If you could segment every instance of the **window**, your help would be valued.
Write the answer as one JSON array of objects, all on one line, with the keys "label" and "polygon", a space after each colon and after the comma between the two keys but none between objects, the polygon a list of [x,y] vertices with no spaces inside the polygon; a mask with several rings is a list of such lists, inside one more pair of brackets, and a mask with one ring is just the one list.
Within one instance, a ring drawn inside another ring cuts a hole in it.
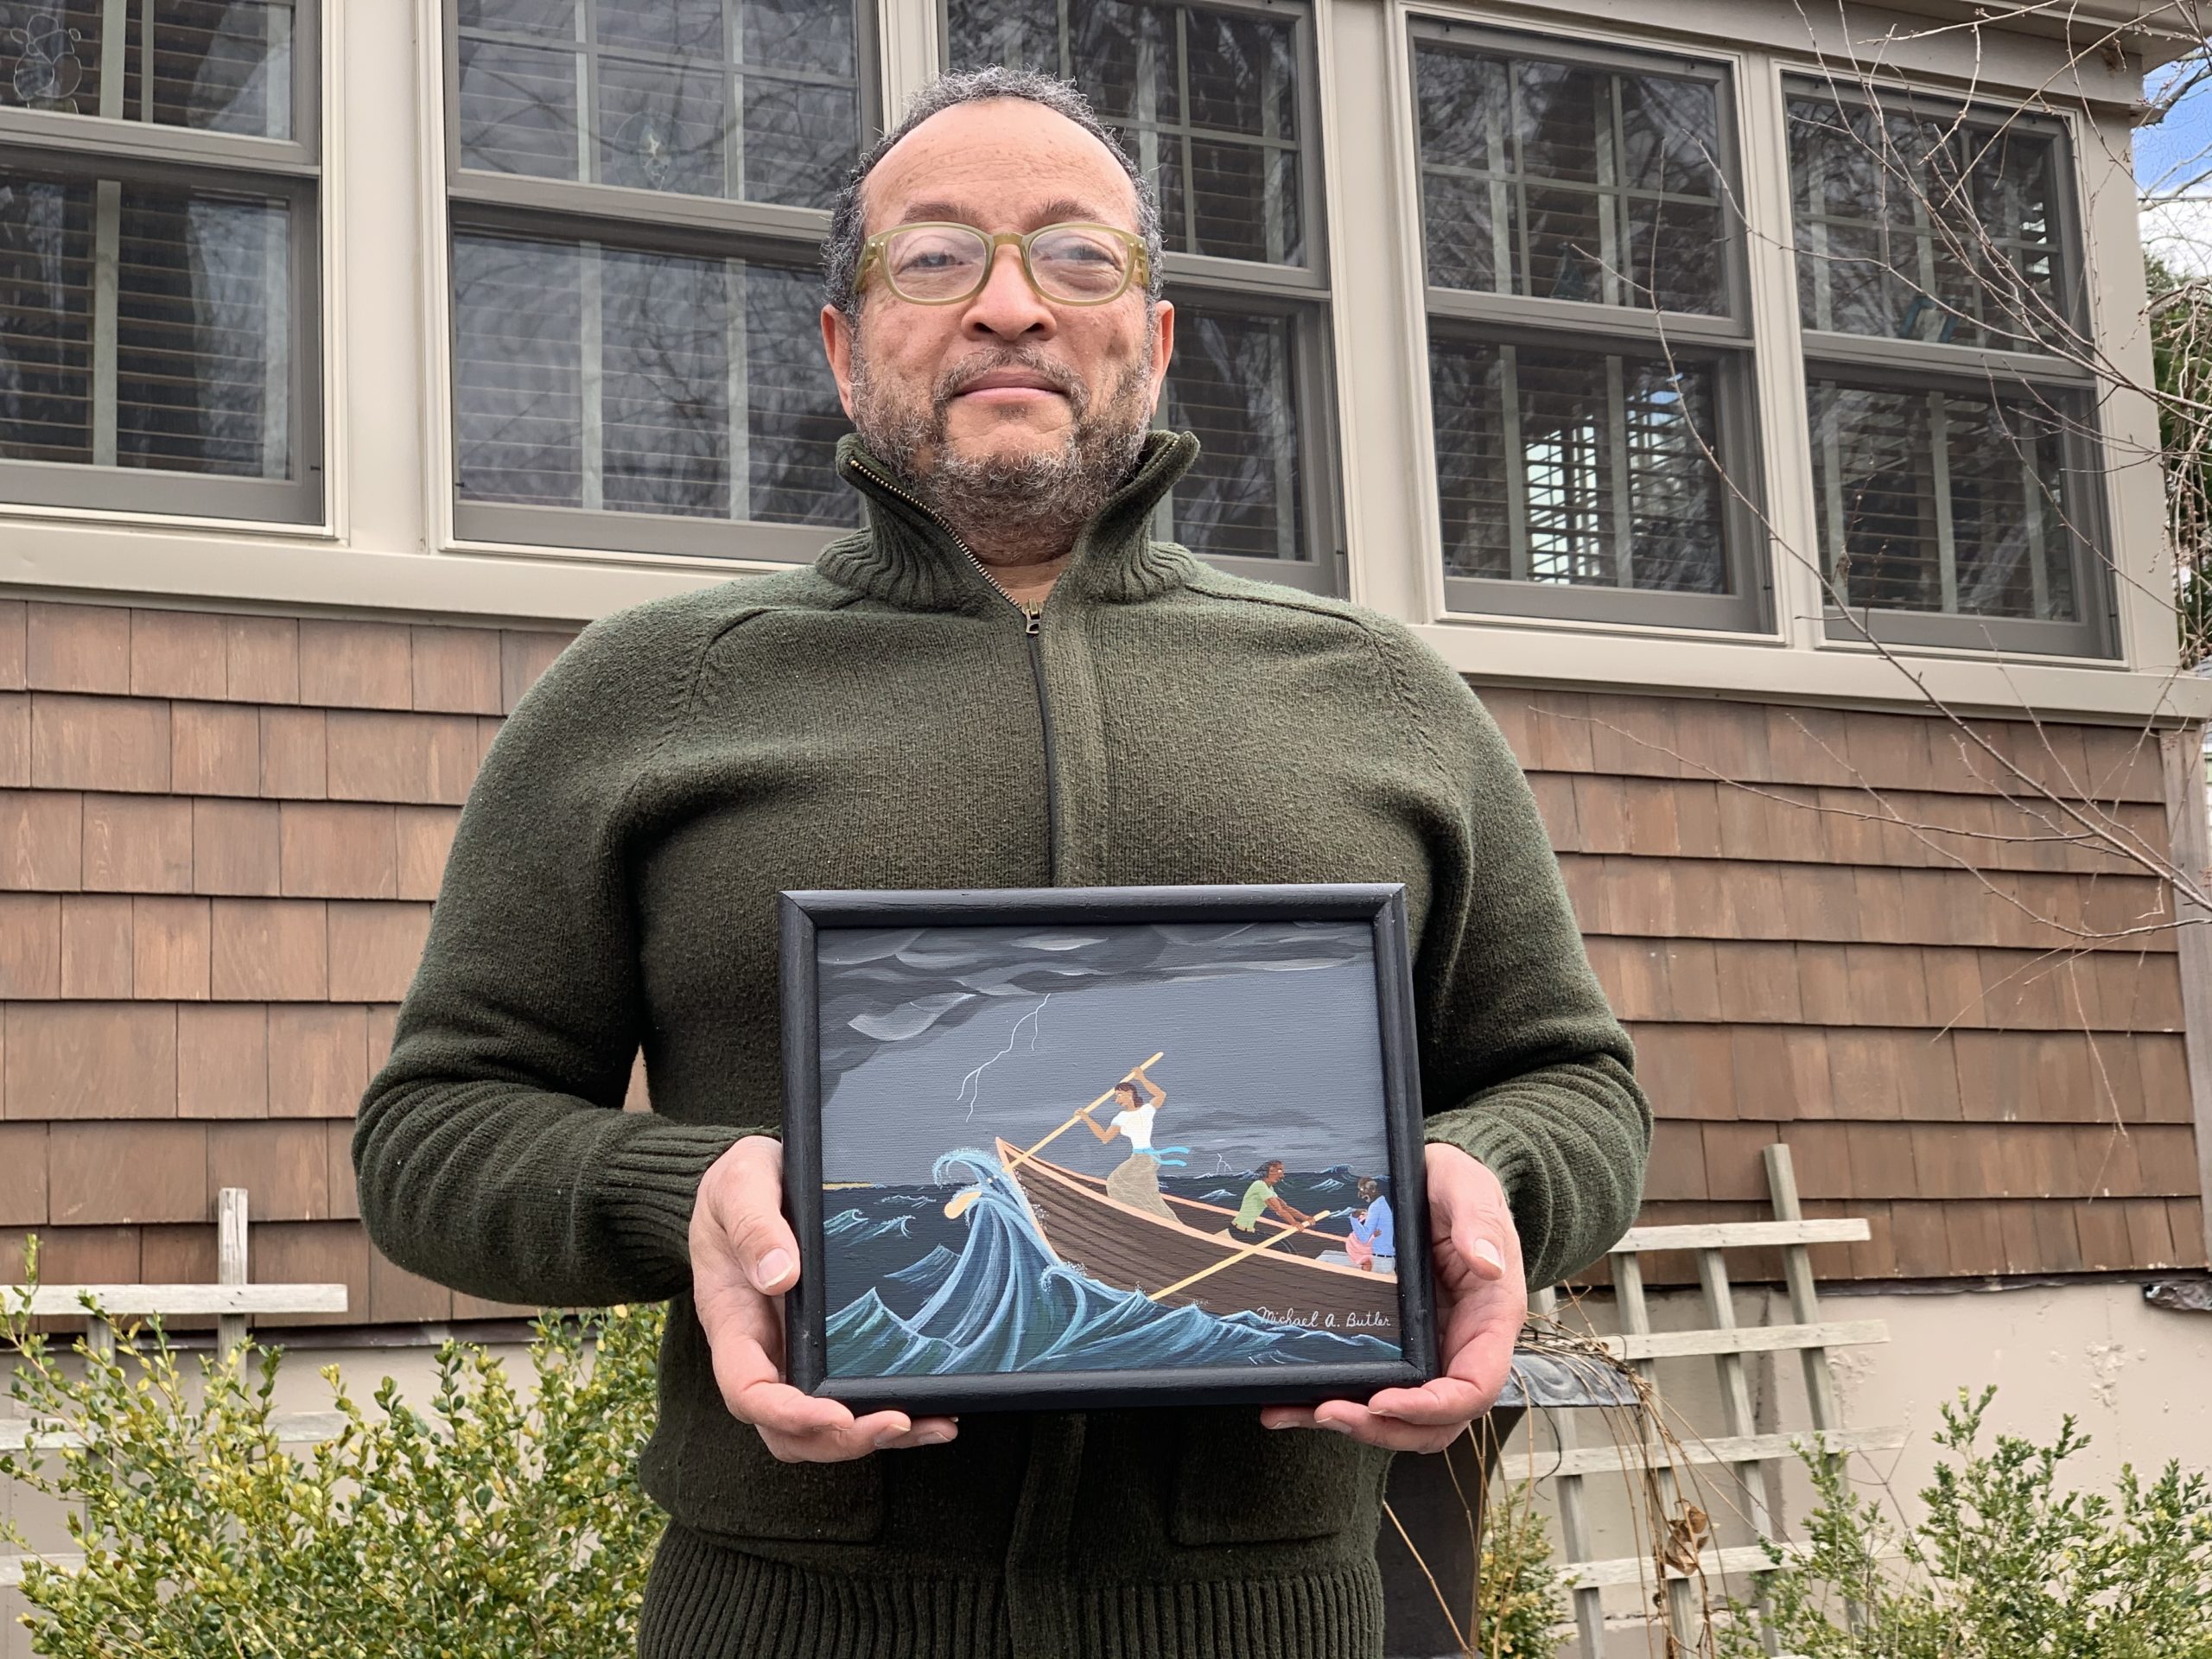
[{"label": "window", "polygon": [[240,519],[315,523],[323,516],[319,364],[315,92],[320,62],[310,0],[0,0],[0,501]]},{"label": "window", "polygon": [[1327,435],[1325,276],[1322,268],[1311,14],[1291,0],[1192,5],[1109,0],[947,0],[946,37],[954,68],[995,63],[1040,69],[1077,80],[1155,185],[1160,205],[1177,334],[1160,419],[1200,437],[1202,454],[1160,510],[1156,531],[1230,570],[1328,592],[1338,585],[1333,445]]},{"label": "window", "polygon": [[1716,67],[1528,41],[1468,26],[1421,22],[1413,38],[1428,326],[1429,370],[1447,605],[1453,610],[1745,629],[1759,626],[1765,610],[1757,532],[1751,361],[1728,84]]},{"label": "window", "polygon": [[833,447],[846,427],[818,341],[819,251],[831,198],[856,158],[869,107],[865,10],[850,0],[450,0],[448,14],[456,531],[464,538],[714,556],[810,559],[828,527],[857,524],[859,503],[833,474]]},{"label": "window", "polygon": [[2056,124],[1800,81],[1789,86],[1789,154],[1821,556],[1829,586],[1829,637],[2097,655],[2115,648],[2101,554],[2098,466],[2063,132]]}]

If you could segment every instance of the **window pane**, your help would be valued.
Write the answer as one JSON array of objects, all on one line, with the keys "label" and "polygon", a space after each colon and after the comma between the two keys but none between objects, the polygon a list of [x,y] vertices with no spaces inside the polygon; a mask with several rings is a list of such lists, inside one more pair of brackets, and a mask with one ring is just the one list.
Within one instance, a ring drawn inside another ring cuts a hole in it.
[{"label": "window pane", "polygon": [[2063,245],[2056,207],[2060,160],[2055,135],[1913,107],[1881,108],[1801,87],[1788,103],[1802,320],[1815,329],[2003,349],[2059,349],[2070,339],[2070,250]]},{"label": "window pane", "polygon": [[112,465],[269,479],[291,477],[290,206],[248,195],[0,173],[0,458]]},{"label": "window pane", "polygon": [[861,122],[856,14],[853,0],[594,0],[579,11],[574,0],[467,0],[460,9],[457,49],[461,164],[467,168],[683,194],[823,207],[857,157]]},{"label": "window pane", "polygon": [[1171,428],[1193,431],[1201,441],[1201,453],[1166,505],[1166,535],[1205,556],[1296,559],[1303,557],[1298,486],[1298,419],[1293,371],[1294,321],[1289,317],[1243,315],[1208,306],[1177,304],[1175,349],[1166,387],[1164,419]]},{"label": "window pane", "polygon": [[[278,138],[292,137],[293,9],[289,0],[137,0],[123,10],[123,40],[109,41],[105,35],[106,8],[99,0],[0,0],[0,107],[27,107]],[[102,64],[111,60],[122,73],[103,87]]]},{"label": "window pane", "polygon": [[1181,251],[1284,264],[1306,264],[1300,175],[1297,25],[1293,19],[1129,0],[948,0],[949,60],[956,69],[998,63],[1069,75],[1081,86],[1157,188],[1166,247]]},{"label": "window pane", "polygon": [[2063,425],[2077,416],[2070,400],[1858,386],[1815,379],[1808,393],[1823,564],[1852,607],[2055,621],[2080,620],[2070,553],[2080,492],[2068,466]]},{"label": "window pane", "polygon": [[1446,575],[1712,594],[1731,591],[1723,541],[1724,487],[1707,454],[1719,451],[1713,369],[1705,365],[1438,337],[1431,342],[1431,371]]},{"label": "window pane", "polygon": [[798,523],[851,524],[859,518],[855,499],[834,476],[832,450],[845,425],[813,330],[819,276],[810,270],[462,232],[454,238],[457,437],[461,499]]},{"label": "window pane", "polygon": [[1512,56],[1488,50],[1417,41],[1415,55],[1427,276],[1436,286],[1719,315],[1730,308],[1725,247],[1731,230],[1716,86],[1707,80]]}]

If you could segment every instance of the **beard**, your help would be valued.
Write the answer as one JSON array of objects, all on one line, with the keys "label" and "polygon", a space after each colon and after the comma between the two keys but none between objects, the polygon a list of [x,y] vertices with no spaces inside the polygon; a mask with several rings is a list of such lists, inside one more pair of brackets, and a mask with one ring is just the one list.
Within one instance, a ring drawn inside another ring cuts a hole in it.
[{"label": "beard", "polygon": [[[857,338],[853,346],[852,385],[855,429],[864,445],[966,539],[1006,552],[1033,546],[1039,562],[1064,554],[1079,529],[1097,513],[1135,469],[1151,421],[1148,391],[1157,327],[1148,325],[1143,351],[1101,398],[1070,368],[1033,347],[984,348],[941,373],[924,402],[899,385],[877,380]],[[1058,444],[1024,454],[968,456],[950,449],[947,433],[952,400],[977,378],[1004,368],[1033,372],[1067,398],[1072,419]]]}]

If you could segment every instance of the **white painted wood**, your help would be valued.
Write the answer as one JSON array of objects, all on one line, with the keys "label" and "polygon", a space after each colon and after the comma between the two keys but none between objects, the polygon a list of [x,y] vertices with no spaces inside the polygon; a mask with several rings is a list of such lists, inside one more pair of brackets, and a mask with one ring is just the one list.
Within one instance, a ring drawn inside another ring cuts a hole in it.
[{"label": "white painted wood", "polygon": [[[348,1421],[343,1412],[328,1411],[273,1415],[268,1426],[280,1445],[314,1445],[336,1439]],[[48,1451],[87,1446],[86,1437],[71,1429],[40,1432],[35,1423],[26,1421],[0,1421],[0,1452]]]},{"label": "white painted wood", "polygon": [[1535,1478],[1572,1478],[1641,1469],[1646,1463],[1703,1465],[1795,1460],[1800,1443],[1815,1451],[1839,1453],[1898,1450],[1908,1436],[1903,1427],[1887,1427],[1720,1437],[1684,1444],[1679,1450],[1660,1446],[1617,1446],[1567,1449],[1550,1458],[1539,1458]]},{"label": "white painted wood", "polygon": [[[218,1285],[130,1283],[127,1284],[41,1285],[28,1297],[28,1312],[39,1315],[68,1316],[83,1314],[79,1293],[89,1294],[101,1311],[112,1314],[240,1314],[255,1316],[348,1311],[348,1287],[342,1283]],[[0,1305],[16,1313],[26,1311],[25,1287],[0,1285]]]},{"label": "white painted wood", "polygon": [[[218,1230],[219,1282],[225,1287],[245,1286],[250,1280],[247,1226],[249,1217],[248,1194],[243,1187],[224,1187],[219,1194]],[[218,1357],[226,1357],[247,1338],[247,1318],[243,1313],[219,1314],[218,1323]]]},{"label": "white painted wood", "polygon": [[1711,1249],[1863,1242],[1871,1237],[1868,1221],[1858,1217],[1811,1220],[1792,1217],[1783,1221],[1692,1224],[1633,1228],[1611,1249],[1614,1254],[1673,1249]]},{"label": "white painted wood", "polygon": [[[1879,1319],[1742,1328],[1731,1332],[1697,1331],[1603,1337],[1596,1338],[1618,1356],[1632,1362],[1729,1353],[1761,1352],[1880,1344],[1889,1339],[1886,1324]],[[1617,1274],[1622,1263],[1636,1258],[1621,1256],[1614,1262]]]},{"label": "white painted wood", "polygon": [[[1611,1263],[1618,1304],[1627,1334],[1622,1344],[1651,1340],[1640,1259],[1633,1253],[1613,1256]],[[1689,1652],[1698,1651],[1702,1614],[1688,1579],[1669,1574],[1663,1587],[1668,1626],[1673,1638]],[[1655,1526],[1675,1516],[1681,1508],[1679,1488],[1672,1465],[1661,1465],[1654,1472],[1660,1514],[1649,1518]],[[1624,1353],[1637,1373],[1648,1382],[1652,1380],[1649,1359]],[[1577,1568],[1577,1582],[1604,1583],[1592,1573],[1619,1563],[1600,1563],[1597,1569]],[[1649,1563],[1631,1560],[1628,1565],[1648,1567]],[[1642,1582],[1641,1574],[1622,1582]]]},{"label": "white painted wood", "polygon": [[[1656,1568],[1650,1558],[1637,1557],[1576,1564],[1561,1569],[1562,1576],[1576,1586],[1591,1585],[1600,1588],[1636,1586],[1649,1582]],[[1725,1574],[1745,1574],[1770,1570],[1770,1560],[1763,1546],[1747,1545],[1707,1552],[1699,1559],[1709,1580]],[[1666,1573],[1670,1601],[1678,1597],[1688,1602],[1694,1592],[1690,1580],[1670,1567]],[[1788,1545],[1781,1547],[1786,1558],[1802,1552]]]},{"label": "white painted wood", "polygon": [[[1590,1546],[1580,1469],[1570,1469],[1559,1463],[1545,1472],[1552,1478],[1560,1521],[1560,1544],[1567,1560],[1578,1560],[1587,1557]],[[1605,1631],[1601,1591],[1594,1586],[1573,1588],[1570,1596],[1580,1659],[1604,1659]],[[1562,1410],[1547,1413],[1557,1443],[1568,1460],[1576,1457],[1580,1412]],[[1556,1316],[1556,1293],[1548,1287],[1532,1297],[1533,1310],[1548,1318]]]}]

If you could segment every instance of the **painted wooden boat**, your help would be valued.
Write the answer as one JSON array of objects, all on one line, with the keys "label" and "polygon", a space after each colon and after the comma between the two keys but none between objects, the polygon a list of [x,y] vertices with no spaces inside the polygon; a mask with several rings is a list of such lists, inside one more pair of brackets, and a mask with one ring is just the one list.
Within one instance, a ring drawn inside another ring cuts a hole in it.
[{"label": "painted wooden boat", "polygon": [[[1112,1288],[1154,1294],[1210,1268],[1218,1269],[1160,1299],[1168,1305],[1193,1305],[1218,1316],[1244,1312],[1286,1323],[1397,1340],[1400,1319],[1395,1274],[1378,1274],[1314,1258],[1313,1253],[1341,1247],[1341,1240],[1306,1235],[1243,1255],[1261,1235],[1239,1235],[1228,1229],[1231,1211],[1185,1199],[1167,1199],[1185,1224],[1173,1224],[1107,1196],[1103,1180],[1034,1158],[1014,1163],[1021,1149],[1001,1139],[995,1148],[1001,1167],[1009,1166],[1046,1241],[1058,1258]],[[1308,1254],[1286,1254],[1294,1243]]]}]

